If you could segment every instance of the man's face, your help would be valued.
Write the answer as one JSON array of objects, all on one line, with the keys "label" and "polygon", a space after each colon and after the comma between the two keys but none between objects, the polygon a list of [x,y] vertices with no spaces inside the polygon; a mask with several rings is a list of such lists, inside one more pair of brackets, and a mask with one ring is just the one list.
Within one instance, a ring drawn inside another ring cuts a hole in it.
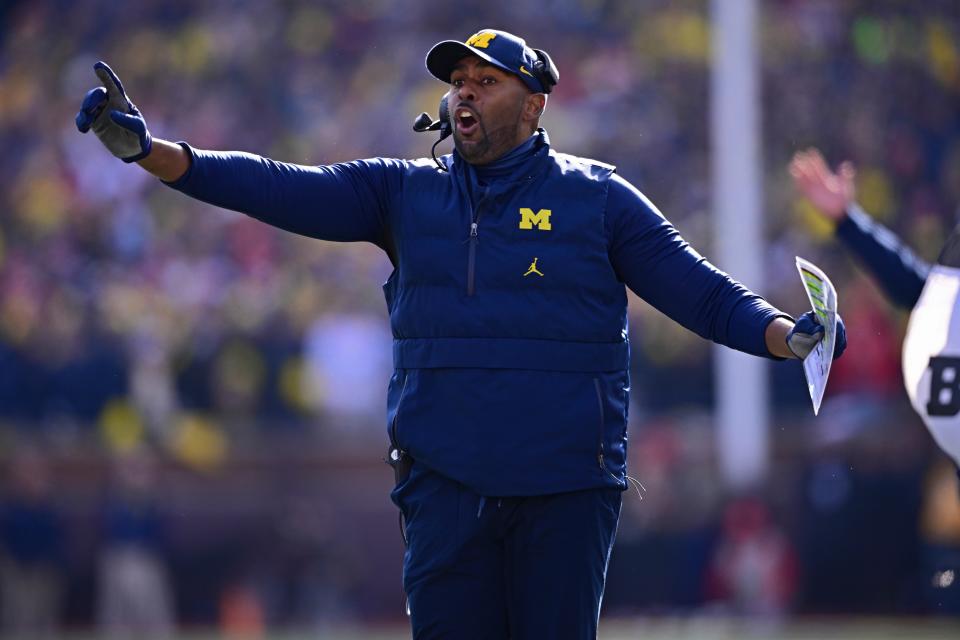
[{"label": "man's face", "polygon": [[451,74],[448,103],[453,126],[455,146],[462,157],[471,164],[486,164],[494,161],[525,140],[532,132],[532,126],[523,120],[524,104],[531,94],[519,78],[475,56],[467,56],[458,63]]}]

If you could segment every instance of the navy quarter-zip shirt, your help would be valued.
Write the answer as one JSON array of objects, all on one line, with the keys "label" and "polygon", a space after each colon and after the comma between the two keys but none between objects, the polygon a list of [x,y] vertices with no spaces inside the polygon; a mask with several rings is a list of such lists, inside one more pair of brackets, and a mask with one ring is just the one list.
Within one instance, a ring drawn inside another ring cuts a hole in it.
[{"label": "navy quarter-zip shirt", "polygon": [[238,211],[297,234],[333,241],[368,241],[388,253],[395,270],[384,287],[393,333],[395,370],[388,392],[388,429],[392,441],[426,466],[487,496],[534,495],[605,486],[625,486],[626,430],[629,391],[626,286],[651,305],[700,336],[753,355],[771,357],[765,346],[766,326],[782,313],[702,258],[646,198],[607,165],[554,152],[542,130],[498,161],[486,166],[467,165],[456,152],[441,159],[449,171],[440,171],[431,160],[371,159],[317,167],[286,164],[246,153],[202,151],[185,146],[192,157],[189,171],[171,186],[202,201]]}]

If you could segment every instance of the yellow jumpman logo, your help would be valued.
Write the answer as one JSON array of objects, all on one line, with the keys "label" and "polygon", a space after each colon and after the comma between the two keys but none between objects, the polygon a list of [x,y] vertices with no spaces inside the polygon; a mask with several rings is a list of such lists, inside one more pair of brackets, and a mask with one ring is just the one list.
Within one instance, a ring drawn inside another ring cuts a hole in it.
[{"label": "yellow jumpman logo", "polygon": [[543,278],[544,274],[537,269],[537,262],[538,258],[536,256],[524,275],[524,278],[532,273],[535,273]]}]

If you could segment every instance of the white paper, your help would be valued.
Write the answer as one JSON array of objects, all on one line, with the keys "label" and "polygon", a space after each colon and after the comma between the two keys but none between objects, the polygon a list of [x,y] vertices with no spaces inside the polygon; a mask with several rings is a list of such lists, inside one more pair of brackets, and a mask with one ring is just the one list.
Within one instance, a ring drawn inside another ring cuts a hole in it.
[{"label": "white paper", "polygon": [[803,361],[803,367],[815,415],[818,414],[831,368],[836,337],[837,311],[837,298],[836,291],[829,279],[822,270],[803,258],[796,257],[796,264],[813,310],[817,314],[819,322],[825,327],[825,336]]}]

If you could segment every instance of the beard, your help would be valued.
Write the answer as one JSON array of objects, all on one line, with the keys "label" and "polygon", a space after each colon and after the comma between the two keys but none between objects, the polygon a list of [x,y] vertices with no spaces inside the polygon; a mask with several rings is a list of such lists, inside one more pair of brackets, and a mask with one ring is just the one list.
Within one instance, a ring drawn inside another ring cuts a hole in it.
[{"label": "beard", "polygon": [[468,163],[479,165],[488,164],[498,159],[517,146],[518,142],[520,119],[520,111],[518,111],[515,121],[510,123],[505,123],[488,131],[484,122],[480,122],[479,126],[480,136],[474,140],[464,141],[455,125],[453,134],[455,147],[458,152]]}]

